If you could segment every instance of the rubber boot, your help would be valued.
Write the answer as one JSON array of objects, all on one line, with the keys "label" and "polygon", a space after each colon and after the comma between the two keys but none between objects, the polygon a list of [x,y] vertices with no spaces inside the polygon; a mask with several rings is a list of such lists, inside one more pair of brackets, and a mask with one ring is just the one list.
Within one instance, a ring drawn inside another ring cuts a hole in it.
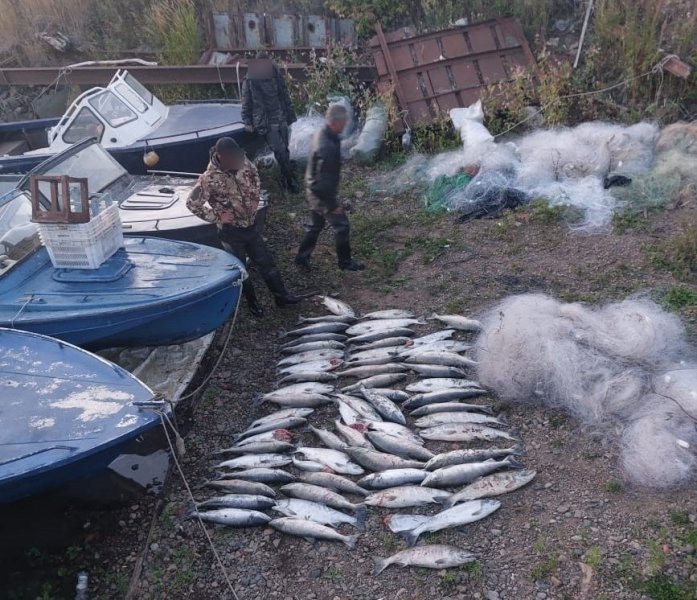
[{"label": "rubber boot", "polygon": [[250,314],[255,317],[260,318],[264,318],[264,310],[262,306],[259,302],[254,289],[250,281],[248,279],[243,285],[243,292]]},{"label": "rubber boot", "polygon": [[272,270],[272,271],[266,274],[264,278],[267,285],[274,297],[276,305],[280,307],[283,307],[300,303],[303,299],[302,297],[289,293],[286,289],[280,273],[277,268]]}]

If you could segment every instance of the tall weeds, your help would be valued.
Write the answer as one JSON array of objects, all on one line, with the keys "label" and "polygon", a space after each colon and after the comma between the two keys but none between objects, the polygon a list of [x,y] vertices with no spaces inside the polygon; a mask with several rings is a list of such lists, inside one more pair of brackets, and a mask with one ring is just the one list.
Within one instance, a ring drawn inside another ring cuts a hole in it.
[{"label": "tall weeds", "polygon": [[161,0],[152,7],[148,28],[154,39],[160,61],[166,64],[182,65],[195,63],[199,57],[203,46],[203,41],[199,27],[197,14],[194,0]]}]

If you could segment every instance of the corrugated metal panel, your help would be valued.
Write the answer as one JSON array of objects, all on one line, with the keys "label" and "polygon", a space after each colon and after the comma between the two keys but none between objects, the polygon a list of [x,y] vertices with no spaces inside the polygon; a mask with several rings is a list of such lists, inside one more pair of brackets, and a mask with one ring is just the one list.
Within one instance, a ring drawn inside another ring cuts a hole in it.
[{"label": "corrugated metal panel", "polygon": [[519,22],[515,19],[508,18],[418,35],[409,27],[385,34],[378,24],[376,36],[369,41],[379,77],[379,88],[384,91],[394,89],[399,107],[408,114],[409,124],[428,122],[454,107],[467,106],[479,98],[483,87],[509,79],[517,66],[530,66],[534,60]]},{"label": "corrugated metal panel", "polygon": [[303,16],[289,14],[271,15],[255,13],[238,14],[223,12],[211,12],[207,27],[209,50],[252,50],[264,47],[272,49],[313,48],[319,49],[326,48],[333,43],[353,45],[355,37],[355,28],[353,20],[327,18],[315,15]]}]

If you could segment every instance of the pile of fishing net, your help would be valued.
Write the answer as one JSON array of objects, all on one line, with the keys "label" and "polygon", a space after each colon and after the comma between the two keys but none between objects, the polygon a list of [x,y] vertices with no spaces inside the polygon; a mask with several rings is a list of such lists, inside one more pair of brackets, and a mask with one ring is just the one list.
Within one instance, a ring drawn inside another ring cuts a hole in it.
[{"label": "pile of fishing net", "polygon": [[685,330],[678,318],[647,300],[628,300],[598,308],[561,303],[546,295],[511,296],[494,307],[483,318],[484,327],[475,345],[479,381],[508,402],[537,404],[565,410],[578,419],[590,430],[601,433],[620,447],[622,469],[629,481],[647,487],[664,488],[685,484],[697,475],[697,361],[687,359],[695,354],[687,344]]}]

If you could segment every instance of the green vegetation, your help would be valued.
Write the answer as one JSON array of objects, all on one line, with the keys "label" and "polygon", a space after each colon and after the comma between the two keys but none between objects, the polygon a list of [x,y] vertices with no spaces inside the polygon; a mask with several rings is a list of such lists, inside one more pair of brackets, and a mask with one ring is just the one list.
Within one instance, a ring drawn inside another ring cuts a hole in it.
[{"label": "green vegetation", "polygon": [[665,575],[655,575],[647,581],[641,586],[641,591],[650,598],[654,600],[695,600],[697,596],[694,592],[675,582]]},{"label": "green vegetation", "polygon": [[643,213],[639,213],[630,211],[625,211],[623,212],[618,212],[613,215],[612,223],[613,231],[616,233],[625,233],[631,230],[640,232],[644,232],[648,230],[648,222]]},{"label": "green vegetation", "polygon": [[622,491],[623,487],[621,483],[617,480],[609,480],[605,486],[605,491],[612,493],[618,493]]},{"label": "green vegetation", "polygon": [[148,26],[148,31],[152,36],[158,51],[159,60],[166,64],[178,65],[185,64],[194,64],[199,57],[204,44],[200,33],[194,0],[161,0],[152,6]]},{"label": "green vegetation", "polygon": [[460,570],[466,572],[470,577],[472,579],[479,582],[483,580],[483,570],[482,563],[478,561],[475,561],[463,564],[460,568]]},{"label": "green vegetation", "polygon": [[458,581],[457,574],[451,570],[447,570],[442,573],[441,578],[441,583],[442,587],[446,590],[450,590],[454,589]]},{"label": "green vegetation", "polygon": [[600,546],[593,546],[586,552],[585,557],[585,562],[592,568],[597,571],[601,563],[602,557],[602,552]]},{"label": "green vegetation", "polygon": [[671,514],[671,520],[673,524],[678,525],[689,525],[690,521],[689,520],[689,516],[688,512],[684,511],[672,511]]},{"label": "green vegetation", "polygon": [[551,576],[558,569],[558,559],[556,555],[550,554],[541,562],[536,565],[531,571],[531,578],[535,581],[545,580]]},{"label": "green vegetation", "polygon": [[669,309],[675,311],[697,306],[697,291],[681,286],[676,286],[669,289],[662,298],[663,304]]},{"label": "green vegetation", "polygon": [[328,568],[325,572],[324,577],[329,580],[333,582],[337,581],[337,580],[341,579],[342,575],[340,571],[335,567],[333,566]]},{"label": "green vegetation", "polygon": [[650,256],[655,266],[665,268],[671,272],[679,279],[689,279],[697,268],[697,226],[691,225],[683,228],[681,232],[675,236],[667,240],[660,246],[655,247],[651,249]]}]

